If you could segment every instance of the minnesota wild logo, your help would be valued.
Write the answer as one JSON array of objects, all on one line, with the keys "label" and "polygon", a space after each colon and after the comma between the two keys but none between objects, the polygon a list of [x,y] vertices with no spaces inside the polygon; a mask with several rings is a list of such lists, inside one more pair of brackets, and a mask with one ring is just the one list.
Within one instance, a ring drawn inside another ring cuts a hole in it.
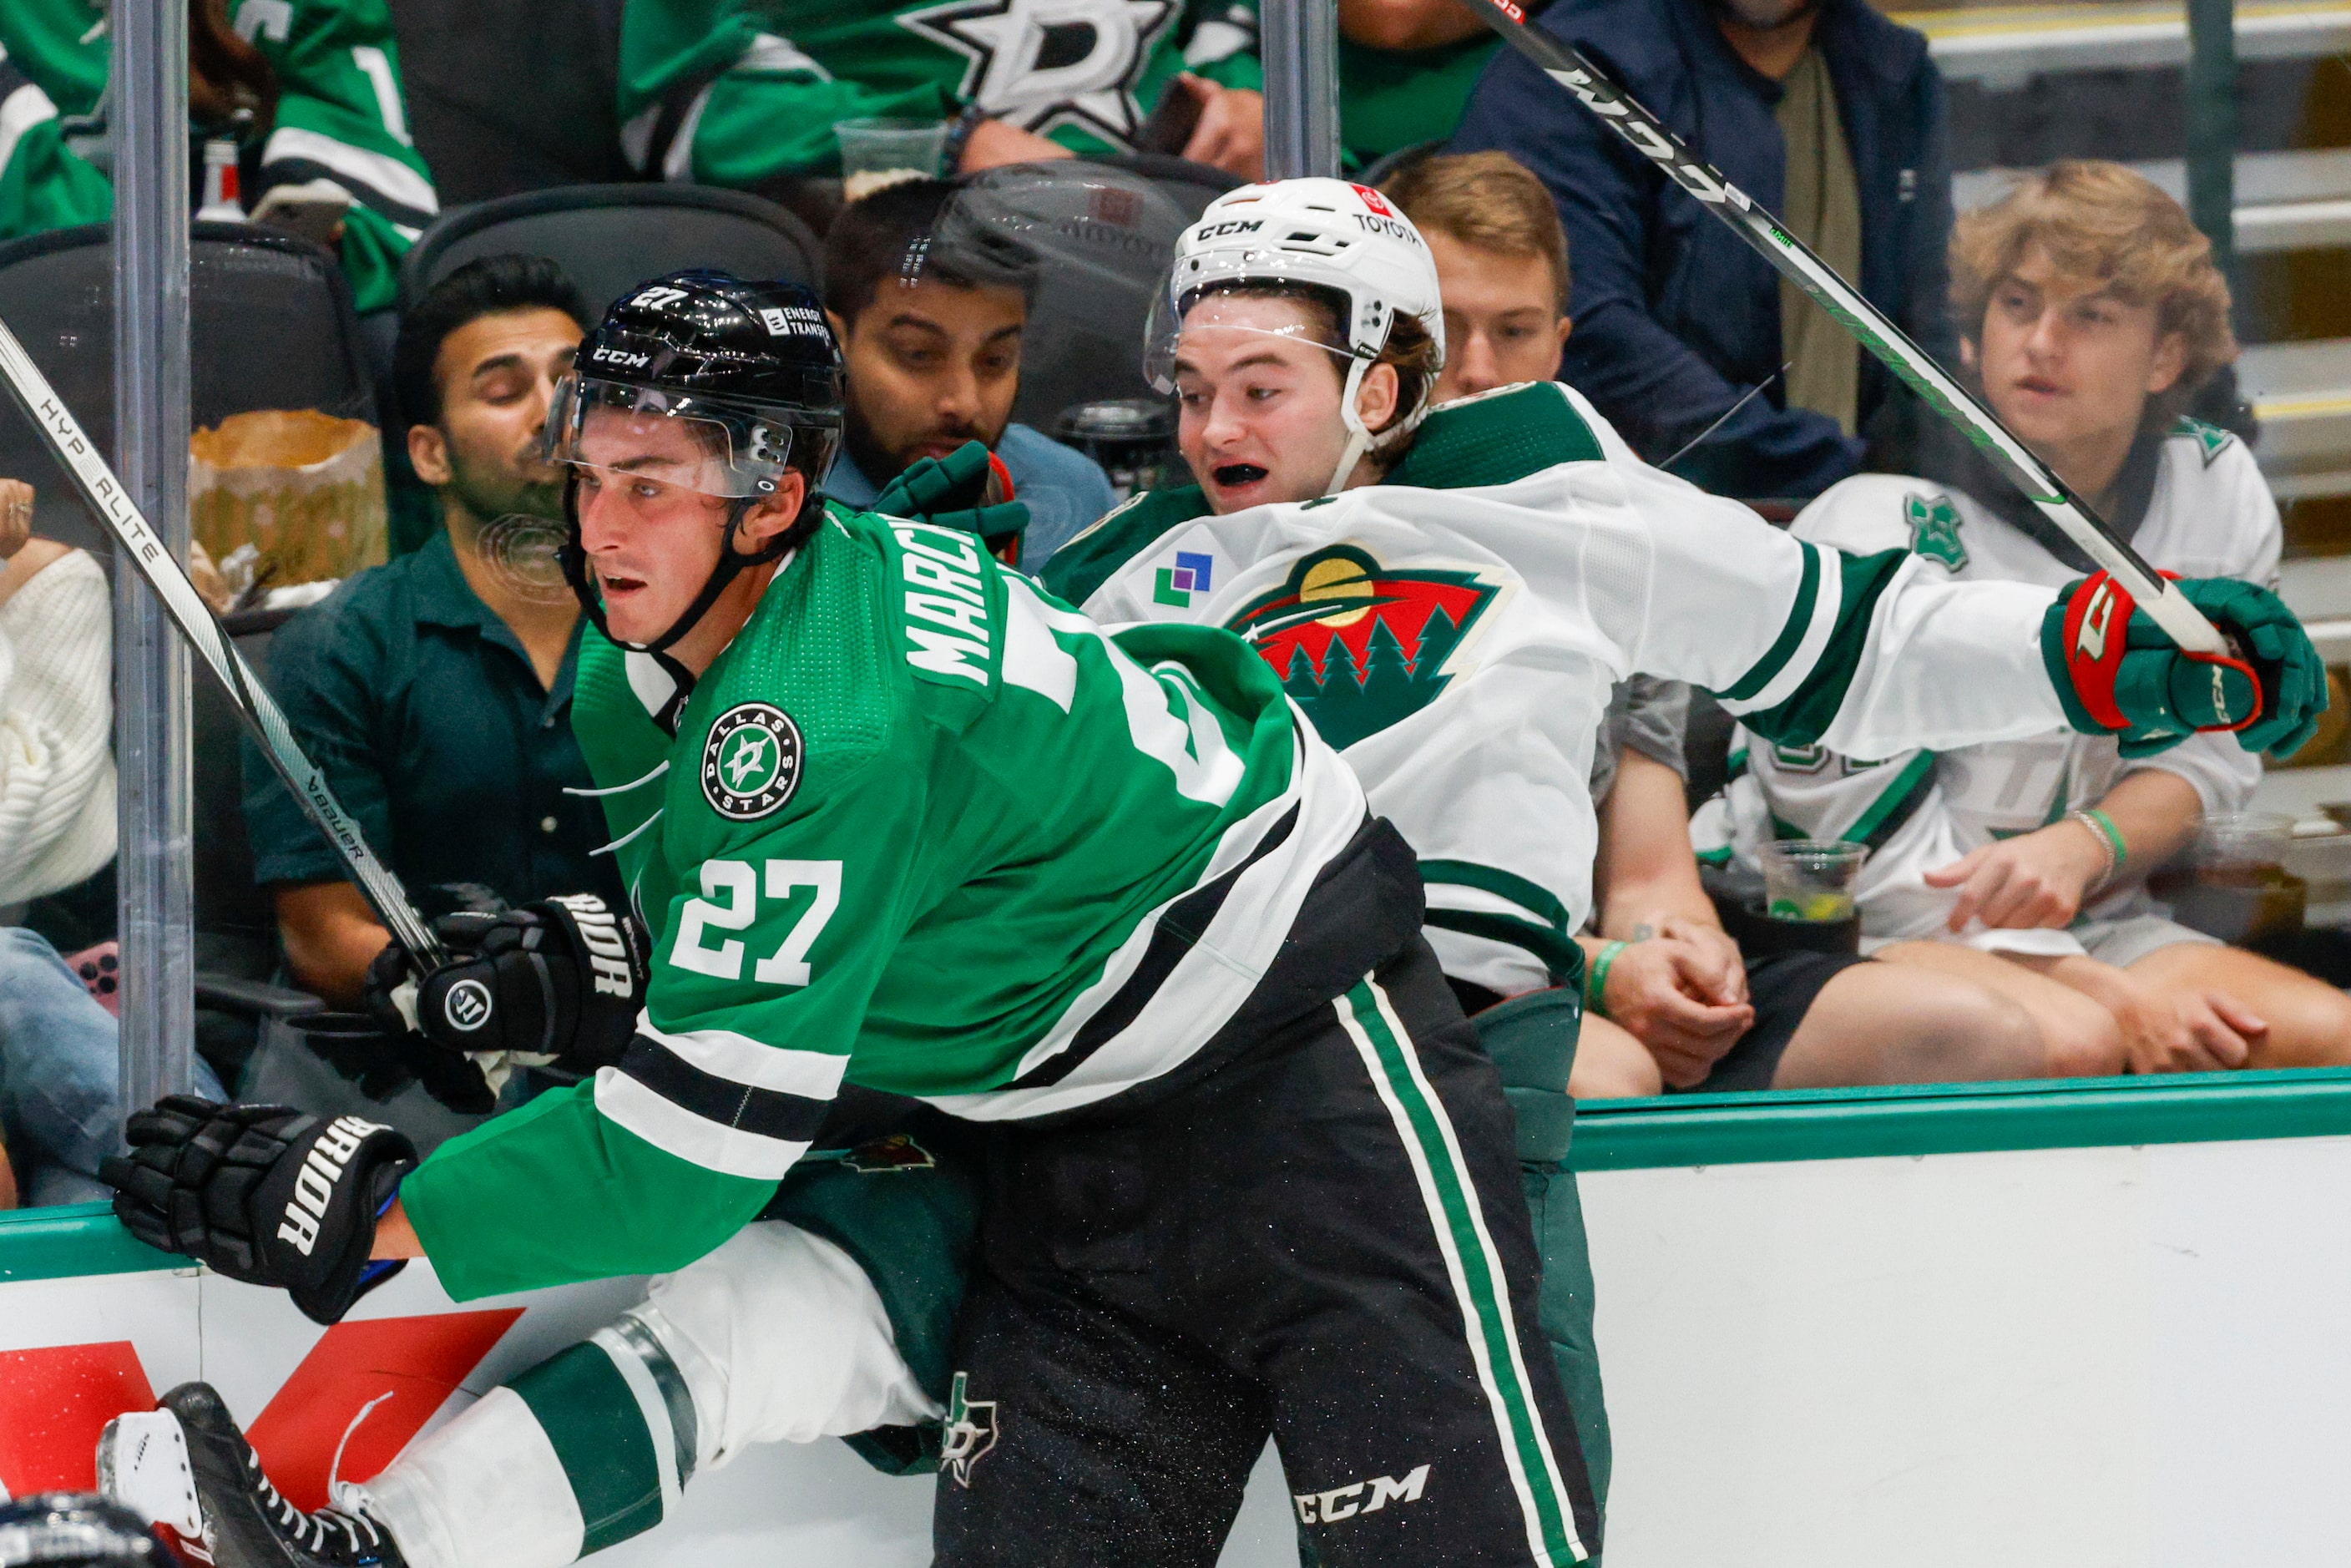
[{"label": "minnesota wild logo", "polygon": [[701,786],[708,804],[725,819],[740,821],[759,819],[778,810],[792,797],[800,777],[803,741],[795,722],[782,710],[771,705],[755,702],[737,705],[723,713],[711,726],[703,753]]},{"label": "minnesota wild logo", "polygon": [[2234,437],[2231,432],[2189,416],[2181,416],[2174,424],[2171,434],[2189,436],[2198,441],[2203,466],[2209,468]]},{"label": "minnesota wild logo", "polygon": [[1946,495],[1923,496],[1914,493],[1906,497],[1905,511],[1911,528],[1911,552],[1938,562],[1954,573],[1968,564],[1969,554],[1959,535],[1962,520],[1953,502]]},{"label": "minnesota wild logo", "polygon": [[1255,645],[1327,741],[1340,749],[1399,722],[1432,702],[1461,669],[1458,656],[1469,632],[1495,598],[1499,588],[1471,570],[1387,570],[1360,548],[1340,545],[1317,551],[1298,561],[1283,587],[1249,603],[1228,626]]}]

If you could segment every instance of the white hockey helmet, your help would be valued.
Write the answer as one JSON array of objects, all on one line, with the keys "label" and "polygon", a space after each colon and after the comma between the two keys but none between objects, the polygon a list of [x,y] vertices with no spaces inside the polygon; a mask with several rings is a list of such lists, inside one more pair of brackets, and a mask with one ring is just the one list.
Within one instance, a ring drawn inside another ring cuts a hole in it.
[{"label": "white hockey helmet", "polygon": [[[1322,344],[1347,361],[1340,410],[1350,437],[1326,492],[1336,494],[1374,437],[1355,407],[1362,377],[1386,345],[1395,318],[1406,314],[1419,322],[1434,341],[1442,364],[1444,335],[1439,287],[1432,256],[1416,226],[1374,189],[1336,179],[1310,177],[1243,186],[1217,198],[1180,238],[1166,289],[1155,303],[1146,329],[1144,371],[1162,393],[1175,390],[1174,358],[1187,312],[1201,297],[1221,288],[1250,284],[1289,284],[1328,290],[1343,301],[1344,349]],[[1405,410],[1385,434],[1398,434],[1416,426],[1429,406],[1435,384],[1434,373],[1425,378],[1414,406]]]}]

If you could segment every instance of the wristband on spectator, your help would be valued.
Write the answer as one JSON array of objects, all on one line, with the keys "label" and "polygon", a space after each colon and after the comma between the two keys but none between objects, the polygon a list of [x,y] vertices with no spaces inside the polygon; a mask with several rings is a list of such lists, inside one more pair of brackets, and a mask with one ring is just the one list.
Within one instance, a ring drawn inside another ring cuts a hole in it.
[{"label": "wristband on spectator", "polygon": [[2127,861],[2127,848],[2123,837],[2108,815],[2102,810],[2093,808],[2079,810],[2070,813],[2071,818],[2089,830],[2105,852],[2105,863],[2089,885],[2093,888],[2101,887],[2115,876]]},{"label": "wristband on spectator", "polygon": [[1607,1018],[1604,996],[1606,978],[1615,958],[1629,944],[1623,940],[1612,940],[1604,944],[1586,969],[1583,989],[1585,1009],[1595,1016]]},{"label": "wristband on spectator", "polygon": [[963,156],[974,131],[987,117],[977,102],[967,103],[951,123],[942,145],[942,176],[952,180],[959,172]]}]

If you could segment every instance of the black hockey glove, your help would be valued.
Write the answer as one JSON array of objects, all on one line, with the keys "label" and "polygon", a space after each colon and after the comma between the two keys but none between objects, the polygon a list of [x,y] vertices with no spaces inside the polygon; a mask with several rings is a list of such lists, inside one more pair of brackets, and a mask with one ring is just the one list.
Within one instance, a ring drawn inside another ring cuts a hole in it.
[{"label": "black hockey glove", "polygon": [[455,914],[434,921],[434,930],[451,952],[451,961],[419,978],[403,949],[390,945],[371,966],[365,990],[367,1007],[387,1028],[413,1029],[434,1046],[477,1058],[503,1052],[529,1064],[557,1063],[583,1074],[618,1061],[633,1033],[648,980],[647,945],[643,931],[626,912],[614,913],[595,894],[580,894],[543,901],[496,915]]},{"label": "black hockey glove", "polygon": [[126,1134],[132,1153],[102,1160],[99,1177],[116,1189],[114,1211],[134,1236],[154,1248],[196,1259],[231,1280],[287,1290],[298,1309],[322,1325],[337,1322],[359,1297],[400,1270],[402,1263],[370,1263],[376,1221],[418,1160],[413,1144],[395,1129],[348,1115],[326,1122],[283,1105],[223,1104],[190,1095],[172,1095],[128,1119]]},{"label": "black hockey glove", "polygon": [[1011,560],[1007,549],[1015,545],[1031,519],[1026,505],[1015,499],[1008,472],[986,446],[975,439],[941,459],[919,458],[883,487],[870,509],[886,515],[914,518],[979,536],[991,552]]}]

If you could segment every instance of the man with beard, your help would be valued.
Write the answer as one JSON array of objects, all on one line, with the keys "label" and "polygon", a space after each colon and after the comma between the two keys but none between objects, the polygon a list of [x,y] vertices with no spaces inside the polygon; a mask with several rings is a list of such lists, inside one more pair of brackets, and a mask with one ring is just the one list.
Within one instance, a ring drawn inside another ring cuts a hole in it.
[{"label": "man with beard", "polygon": [[[593,801],[566,792],[591,783],[568,720],[578,648],[578,610],[554,560],[561,512],[560,480],[538,455],[551,390],[570,367],[588,312],[579,292],[552,261],[510,255],[482,257],[451,273],[402,318],[393,367],[412,465],[435,493],[445,526],[415,552],[357,575],[278,631],[270,652],[270,684],[305,751],[322,768],[338,797],[408,888],[434,911],[591,889],[619,898]],[[340,1006],[357,1001],[368,964],[390,939],[343,867],[248,741],[246,811],[257,882],[271,890],[290,978]]]},{"label": "man with beard", "polygon": [[954,182],[922,180],[895,184],[848,206],[828,235],[824,268],[827,316],[845,361],[844,450],[824,481],[826,495],[852,507],[870,507],[883,486],[922,457],[942,459],[968,441],[979,440],[998,456],[1030,515],[1018,551],[1019,565],[1035,571],[1058,547],[1110,510],[1117,499],[1104,473],[1092,459],[1009,418],[1019,391],[1021,338],[1028,320],[1031,281],[992,256],[943,254],[933,243],[941,213],[957,187]]},{"label": "man with beard", "polygon": [[[1505,50],[1482,76],[1448,151],[1502,150],[1538,173],[1557,202],[1575,265],[1570,308],[1575,325],[1559,374],[1587,396],[1645,458],[1725,495],[1807,498],[1863,466],[1901,463],[1914,404],[1841,328],[1649,162],[1515,54]],[[1921,36],[1883,18],[1865,0],[1602,0],[1551,8],[1539,24],[1584,50],[1693,150],[1766,207],[1912,338],[1949,365],[1957,363],[1945,300],[1951,202],[1943,85]]]}]

